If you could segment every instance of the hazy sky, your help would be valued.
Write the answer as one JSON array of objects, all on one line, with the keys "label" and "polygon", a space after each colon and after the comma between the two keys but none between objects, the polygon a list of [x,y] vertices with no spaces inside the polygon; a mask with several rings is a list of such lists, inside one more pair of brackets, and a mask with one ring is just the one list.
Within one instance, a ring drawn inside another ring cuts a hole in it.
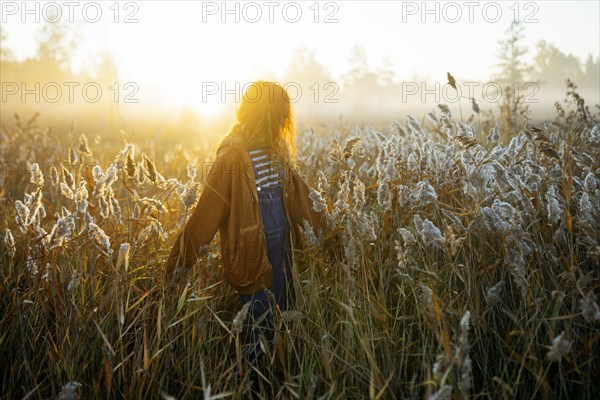
[{"label": "hazy sky", "polygon": [[[525,21],[526,42],[533,51],[535,43],[542,39],[552,43],[565,53],[571,53],[583,61],[589,53],[598,58],[600,46],[600,1],[510,1],[504,2],[470,1],[444,2],[370,1],[226,2],[175,1],[99,2],[28,2],[29,14],[25,14],[21,2],[2,1],[2,26],[8,38],[4,44],[19,58],[34,55],[36,34],[56,3],[61,6],[61,21],[79,35],[78,48],[73,57],[76,70],[92,66],[102,52],[109,51],[119,67],[122,79],[135,81],[141,86],[154,84],[183,103],[192,102],[203,82],[246,82],[268,76],[281,77],[289,63],[294,49],[301,46],[314,50],[317,60],[332,72],[334,79],[340,79],[347,69],[350,50],[356,43],[364,48],[371,68],[380,68],[386,58],[393,63],[398,79],[408,80],[415,75],[435,81],[445,81],[446,71],[451,71],[459,78],[487,79],[493,72],[499,39],[515,17]],[[133,23],[125,23],[128,16]],[[71,11],[74,22],[69,22]]]}]

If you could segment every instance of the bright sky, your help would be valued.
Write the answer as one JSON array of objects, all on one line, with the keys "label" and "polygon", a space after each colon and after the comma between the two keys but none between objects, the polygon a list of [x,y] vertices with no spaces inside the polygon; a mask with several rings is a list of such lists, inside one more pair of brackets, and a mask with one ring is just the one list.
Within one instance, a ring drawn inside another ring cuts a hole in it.
[{"label": "bright sky", "polygon": [[[486,79],[493,73],[498,40],[515,17],[525,21],[526,43],[532,51],[536,42],[545,40],[584,61],[589,53],[598,58],[600,49],[600,1],[458,1],[454,2],[368,1],[259,1],[253,2],[169,1],[27,2],[26,6],[30,13],[26,14],[21,1],[1,1],[2,25],[8,39],[1,46],[7,46],[20,60],[35,53],[37,32],[44,23],[44,18],[57,3],[62,9],[61,20],[79,34],[78,49],[72,56],[75,70],[90,67],[104,50],[111,53],[119,68],[121,79],[138,83],[143,94],[143,87],[155,86],[182,103],[195,104],[203,82],[224,82],[230,89],[236,81],[242,84],[265,77],[270,79],[282,77],[295,48],[303,46],[314,51],[317,60],[330,71],[335,79],[341,79],[349,67],[348,57],[355,43],[365,48],[370,69],[381,67],[386,58],[394,64],[398,80],[409,80],[416,75],[421,79],[445,81],[446,71],[452,71],[458,79]],[[69,23],[70,11],[75,22]],[[133,23],[124,23],[128,17]]]}]

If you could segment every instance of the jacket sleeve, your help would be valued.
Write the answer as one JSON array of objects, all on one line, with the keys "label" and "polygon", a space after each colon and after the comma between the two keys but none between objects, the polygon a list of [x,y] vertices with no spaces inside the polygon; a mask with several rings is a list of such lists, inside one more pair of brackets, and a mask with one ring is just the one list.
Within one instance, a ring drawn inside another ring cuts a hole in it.
[{"label": "jacket sleeve", "polygon": [[323,233],[328,230],[326,217],[324,212],[318,212],[314,210],[312,200],[310,197],[310,189],[304,180],[296,170],[292,169],[292,177],[295,189],[292,210],[292,219],[302,227],[304,220],[307,220],[311,225],[316,234]]},{"label": "jacket sleeve", "polygon": [[226,220],[229,214],[230,208],[231,184],[231,175],[223,172],[226,167],[226,149],[218,153],[216,161],[211,167],[199,200],[190,218],[182,231],[176,239],[166,263],[165,278],[170,278],[176,266],[191,267],[198,256],[199,249],[211,241],[219,228]]}]

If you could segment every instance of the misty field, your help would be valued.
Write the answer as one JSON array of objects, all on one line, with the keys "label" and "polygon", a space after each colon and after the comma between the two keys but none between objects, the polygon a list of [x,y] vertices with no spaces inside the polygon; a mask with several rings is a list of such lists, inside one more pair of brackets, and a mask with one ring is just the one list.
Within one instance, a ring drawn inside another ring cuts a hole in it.
[{"label": "misty field", "polygon": [[[294,399],[491,398],[497,399],[562,398],[593,399],[600,397],[600,279],[600,129],[598,108],[587,109],[574,93],[558,106],[555,118],[504,132],[493,121],[481,130],[478,114],[465,120],[442,105],[419,120],[410,117],[383,132],[367,127],[321,127],[297,132],[298,163],[312,189],[313,207],[325,210],[333,230],[324,239],[305,229],[306,249],[295,254],[296,309],[276,314],[278,328],[265,377],[271,385],[264,398]],[[196,203],[214,149],[189,147],[186,143],[129,143],[127,132],[113,140],[89,138],[81,132],[53,132],[37,118],[2,121],[0,149],[2,161],[0,247],[0,395],[3,399],[84,398],[242,398],[249,393],[249,372],[240,352],[244,312],[236,294],[221,278],[218,236],[177,287],[163,283],[164,262],[174,238]]]}]

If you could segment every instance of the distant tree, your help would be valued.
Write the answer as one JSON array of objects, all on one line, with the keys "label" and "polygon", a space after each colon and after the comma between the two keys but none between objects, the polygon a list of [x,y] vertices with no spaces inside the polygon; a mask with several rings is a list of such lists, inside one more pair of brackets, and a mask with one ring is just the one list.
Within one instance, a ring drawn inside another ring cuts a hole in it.
[{"label": "distant tree", "polygon": [[[45,23],[41,28],[37,36],[37,47],[36,56],[32,63],[30,63],[33,68],[33,73],[37,76],[44,78],[50,77],[54,79],[66,74],[70,74],[70,54],[75,50],[75,38],[66,22],[57,22],[53,23]],[[50,15],[50,19],[55,18]]]},{"label": "distant tree", "polygon": [[396,70],[395,66],[393,62],[388,55],[386,56],[383,63],[382,67],[378,69],[377,73],[379,85],[386,87],[390,87],[395,84],[396,74],[395,70]]},{"label": "distant tree", "polygon": [[352,49],[348,60],[350,65],[350,69],[348,72],[345,84],[349,87],[360,88],[375,88],[378,84],[378,80],[376,74],[375,74],[369,70],[367,55],[365,49],[358,45],[355,45]]},{"label": "distant tree", "polygon": [[327,82],[332,80],[331,76],[324,66],[317,61],[314,52],[304,47],[295,48],[292,59],[285,73],[285,78],[288,80],[301,83]]},{"label": "distant tree", "polygon": [[526,79],[531,67],[527,66],[522,57],[528,52],[527,47],[522,44],[524,37],[523,33],[524,27],[520,21],[513,21],[510,26],[506,31],[506,38],[499,40],[498,62],[496,65],[499,69],[499,73],[495,76],[495,80],[502,86],[508,85],[509,86],[521,83]]},{"label": "distant tree", "polygon": [[325,96],[336,90],[336,83],[325,67],[317,61],[314,51],[310,50],[305,47],[300,47],[295,49],[290,63],[283,77],[283,83],[299,85],[302,91],[302,96],[296,106],[296,110],[310,114],[314,113],[316,107],[315,102],[316,97],[317,102],[322,101]]},{"label": "distant tree", "polygon": [[587,59],[584,65],[584,70],[583,75],[581,81],[581,87],[590,88],[595,90],[600,91],[600,58],[593,59],[595,58],[590,54]]},{"label": "distant tree", "polygon": [[493,79],[502,87],[502,99],[500,107],[502,126],[502,133],[509,137],[517,133],[521,126],[527,122],[529,111],[528,105],[523,103],[522,89],[524,89],[524,81],[528,76],[532,68],[527,65],[523,59],[528,50],[522,43],[524,38],[523,32],[524,28],[520,21],[513,21],[510,26],[506,31],[506,38],[499,40],[498,62],[496,65],[499,69],[498,74]]},{"label": "distant tree", "polygon": [[11,51],[6,45],[6,43],[7,35],[3,26],[0,26],[0,62],[11,61],[13,56],[12,52]]},{"label": "distant tree", "polygon": [[352,113],[358,113],[366,116],[372,110],[374,103],[379,109],[380,101],[373,102],[380,86],[377,74],[369,70],[366,52],[361,46],[355,45],[352,49],[348,60],[350,65],[350,69],[344,82],[344,86],[346,97],[351,99],[351,109]]},{"label": "distant tree", "polygon": [[540,83],[545,83],[551,86],[557,86],[563,88],[565,79],[570,79],[578,83],[583,75],[580,64],[577,58],[570,54],[564,54],[555,46],[542,40],[536,44],[536,54],[534,58],[533,75]]}]

